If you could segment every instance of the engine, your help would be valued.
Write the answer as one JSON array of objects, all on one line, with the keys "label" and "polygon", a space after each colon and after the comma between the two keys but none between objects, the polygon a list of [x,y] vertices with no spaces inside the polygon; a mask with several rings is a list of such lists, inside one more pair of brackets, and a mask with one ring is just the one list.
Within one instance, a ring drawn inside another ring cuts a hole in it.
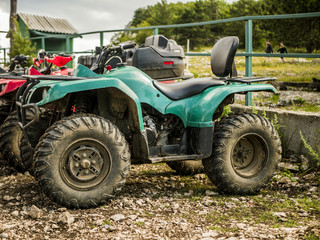
[{"label": "engine", "polygon": [[145,129],[147,133],[148,145],[153,146],[166,145],[175,143],[180,140],[181,136],[182,136],[184,127],[182,122],[179,118],[174,115],[162,115],[145,115],[143,119]]}]

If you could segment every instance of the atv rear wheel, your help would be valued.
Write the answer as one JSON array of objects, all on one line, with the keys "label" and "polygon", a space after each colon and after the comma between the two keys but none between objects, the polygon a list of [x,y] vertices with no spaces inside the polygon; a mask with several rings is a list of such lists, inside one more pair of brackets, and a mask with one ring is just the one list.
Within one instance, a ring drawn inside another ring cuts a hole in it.
[{"label": "atv rear wheel", "polygon": [[22,131],[18,123],[18,119],[16,111],[14,111],[8,116],[2,125],[0,129],[0,150],[1,148],[3,158],[7,161],[10,166],[14,167],[17,171],[21,172],[25,172],[25,168],[22,162],[20,155],[20,150],[19,146],[22,134]]},{"label": "atv rear wheel", "polygon": [[203,173],[203,169],[204,169],[202,162],[202,160],[188,160],[186,161],[181,161],[171,162],[167,162],[167,164],[170,168],[174,170],[179,174],[185,176],[190,175],[194,175],[199,173]]},{"label": "atv rear wheel", "polygon": [[257,115],[244,113],[244,114],[235,115],[231,118],[227,118],[222,120],[215,131],[213,148],[213,152],[211,157],[203,160],[204,169],[211,181],[215,183],[221,192],[236,194],[250,194],[258,192],[260,188],[266,185],[272,177],[276,170],[278,162],[281,158],[281,143],[277,132],[268,120]]},{"label": "atv rear wheel", "polygon": [[125,181],[130,169],[130,154],[128,144],[123,135],[116,126],[109,121],[100,117],[92,115],[76,115],[61,120],[52,125],[45,133],[40,140],[35,150],[34,162],[35,172],[35,176],[45,194],[54,201],[69,208],[86,208],[95,207],[104,204],[120,190]]}]

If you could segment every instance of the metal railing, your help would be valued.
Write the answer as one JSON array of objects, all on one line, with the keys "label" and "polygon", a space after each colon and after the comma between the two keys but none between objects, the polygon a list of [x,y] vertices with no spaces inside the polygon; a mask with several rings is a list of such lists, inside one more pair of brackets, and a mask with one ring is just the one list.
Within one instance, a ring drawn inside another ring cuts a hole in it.
[{"label": "metal railing", "polygon": [[[104,44],[104,33],[123,32],[128,32],[146,30],[153,30],[153,34],[157,35],[160,29],[175,28],[190,27],[219,24],[241,21],[244,21],[245,25],[245,52],[235,54],[238,56],[245,56],[245,74],[248,78],[252,76],[252,57],[275,57],[298,58],[320,58],[320,54],[301,54],[297,53],[283,54],[253,53],[252,42],[253,28],[252,21],[256,20],[287,19],[305,18],[320,17],[320,12],[313,12],[311,13],[288,14],[278,15],[252,16],[247,16],[225,19],[216,20],[203,22],[189,23],[180,24],[164,25],[153,26],[134,28],[117,29],[96,31],[80,33],[73,36],[73,35],[66,38],[67,53],[75,53],[70,51],[69,46],[69,41],[70,37],[77,37],[87,35],[95,34],[99,34],[100,38],[100,45],[103,46]],[[185,56],[209,56],[209,53],[191,53],[187,52]],[[251,93],[248,93],[246,99],[246,105],[251,105]],[[52,34],[49,36],[53,37],[56,35]],[[61,34],[57,35],[61,37]]]},{"label": "metal railing", "polygon": [[[225,19],[202,22],[180,24],[166,25],[152,26],[136,28],[117,29],[109,30],[80,33],[80,35],[99,34],[100,36],[100,44],[102,47],[103,43],[104,33],[127,31],[153,30],[153,34],[157,35],[160,29],[172,28],[191,27],[199,26],[210,25],[240,21],[245,21],[245,52],[235,54],[238,56],[245,56],[245,74],[248,78],[252,76],[252,57],[287,57],[291,58],[295,57],[300,58],[320,58],[320,54],[277,54],[257,53],[253,53],[252,42],[253,27],[252,22],[254,20],[289,19],[303,18],[320,17],[320,12],[313,12],[311,13],[288,14],[278,15],[254,16],[247,16]],[[201,53],[186,53],[186,56],[208,56],[211,54]],[[252,94],[248,93],[246,96],[246,105],[252,105]]]}]

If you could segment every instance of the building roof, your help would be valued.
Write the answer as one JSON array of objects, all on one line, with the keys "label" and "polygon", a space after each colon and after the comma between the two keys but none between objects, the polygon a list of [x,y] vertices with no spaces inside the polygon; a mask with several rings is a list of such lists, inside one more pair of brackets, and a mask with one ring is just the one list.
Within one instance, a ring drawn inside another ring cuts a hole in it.
[{"label": "building roof", "polygon": [[30,14],[23,13],[19,13],[17,14],[27,26],[29,30],[34,30],[44,32],[55,33],[68,34],[72,34],[77,33],[77,30],[70,24],[68,20],[43,16],[34,15]]}]

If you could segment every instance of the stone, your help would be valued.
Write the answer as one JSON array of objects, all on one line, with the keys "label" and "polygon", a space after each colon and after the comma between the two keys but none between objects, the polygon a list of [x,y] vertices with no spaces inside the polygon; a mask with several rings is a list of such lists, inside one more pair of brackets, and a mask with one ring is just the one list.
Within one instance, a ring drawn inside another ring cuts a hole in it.
[{"label": "stone", "polygon": [[207,190],[206,189],[205,195],[208,196],[216,196],[220,194],[218,193],[213,191]]},{"label": "stone", "polygon": [[12,216],[17,217],[19,216],[19,211],[13,211],[11,214]]},{"label": "stone", "polygon": [[105,225],[104,224],[104,219],[98,219],[100,220],[96,220],[95,224],[99,226]]},{"label": "stone", "polygon": [[310,188],[309,191],[310,192],[318,192],[318,188],[315,186],[314,186]]},{"label": "stone", "polygon": [[42,214],[42,210],[37,207],[34,205],[32,205],[32,206],[28,212],[28,214],[32,219],[36,219],[41,218]]},{"label": "stone", "polygon": [[43,230],[45,233],[51,231],[51,227],[47,225],[46,225]]},{"label": "stone", "polygon": [[191,197],[194,193],[194,191],[193,190],[189,190],[189,192],[184,193],[184,196],[187,197]]},{"label": "stone", "polygon": [[59,226],[56,224],[52,224],[51,227],[53,229],[59,229]]},{"label": "stone", "polygon": [[116,222],[121,221],[125,219],[125,216],[121,214],[116,214],[112,216],[111,215],[110,219]]},{"label": "stone", "polygon": [[218,236],[220,234],[218,232],[211,230],[208,232],[206,232],[202,234],[202,237],[205,238],[214,238]]},{"label": "stone", "polygon": [[3,197],[3,200],[8,201],[10,201],[16,198],[6,195]]},{"label": "stone", "polygon": [[290,178],[288,177],[283,177],[277,182],[280,184],[287,184],[291,182]]},{"label": "stone", "polygon": [[8,233],[2,233],[1,232],[0,237],[1,239],[5,238],[4,239],[9,237]]},{"label": "stone", "polygon": [[75,219],[68,211],[66,211],[59,215],[58,219],[58,223],[62,224],[66,224],[68,225],[74,223]]}]

